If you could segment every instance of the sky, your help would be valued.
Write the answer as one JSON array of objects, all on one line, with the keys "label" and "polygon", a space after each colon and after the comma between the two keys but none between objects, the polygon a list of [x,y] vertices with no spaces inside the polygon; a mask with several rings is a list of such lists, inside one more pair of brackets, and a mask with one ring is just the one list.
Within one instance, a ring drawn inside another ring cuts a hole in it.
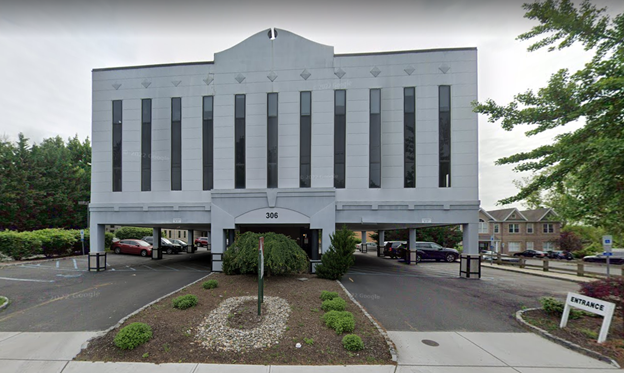
[{"label": "sky", "polygon": [[[91,71],[95,68],[213,60],[214,53],[227,49],[259,31],[269,28],[285,29],[318,43],[334,46],[335,54],[365,52],[463,47],[478,47],[479,102],[491,99],[502,105],[510,102],[516,94],[545,86],[553,73],[562,68],[577,71],[591,56],[580,47],[550,53],[545,50],[528,53],[529,42],[517,41],[516,37],[538,23],[523,17],[522,0],[473,0],[297,1],[175,1],[64,1],[0,0],[0,138],[15,140],[20,132],[35,143],[58,135],[65,139],[76,136],[83,140],[91,135]],[[549,143],[559,131],[527,138],[524,134],[530,127],[523,127],[510,131],[503,130],[498,123],[490,123],[485,116],[479,115],[479,178],[481,207],[488,210],[510,207],[497,205],[497,201],[518,193],[513,181],[531,175],[513,172],[513,166],[495,166],[497,159]],[[607,8],[611,16],[624,12],[624,0],[593,0],[594,5]]]}]

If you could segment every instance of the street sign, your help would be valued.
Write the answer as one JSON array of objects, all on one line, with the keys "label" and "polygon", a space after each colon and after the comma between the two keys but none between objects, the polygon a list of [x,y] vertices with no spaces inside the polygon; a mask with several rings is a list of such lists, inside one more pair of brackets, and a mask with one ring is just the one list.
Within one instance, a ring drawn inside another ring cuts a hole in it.
[{"label": "street sign", "polygon": [[603,248],[605,252],[611,252],[612,250],[612,246],[613,240],[611,235],[606,235],[602,237],[602,240]]},{"label": "street sign", "polygon": [[84,241],[84,232],[85,234],[84,230],[80,230],[80,232],[81,240]]},{"label": "street sign", "polygon": [[606,256],[613,256],[613,253],[611,252],[605,252],[601,255]]}]

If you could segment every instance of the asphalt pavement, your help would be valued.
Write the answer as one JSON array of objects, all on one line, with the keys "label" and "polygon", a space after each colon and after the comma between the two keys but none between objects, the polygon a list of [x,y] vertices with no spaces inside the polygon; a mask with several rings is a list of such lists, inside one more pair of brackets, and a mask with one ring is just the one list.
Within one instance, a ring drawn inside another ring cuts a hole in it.
[{"label": "asphalt pavement", "polygon": [[11,303],[9,307],[0,313],[0,331],[35,332],[97,331],[108,329],[130,313],[160,297],[176,290],[209,274],[210,270],[210,254],[202,251],[190,254],[165,255],[163,260],[154,260],[137,256],[108,254],[107,270],[102,272],[87,272],[87,257],[68,258],[0,267],[0,285],[2,295],[8,297]]}]

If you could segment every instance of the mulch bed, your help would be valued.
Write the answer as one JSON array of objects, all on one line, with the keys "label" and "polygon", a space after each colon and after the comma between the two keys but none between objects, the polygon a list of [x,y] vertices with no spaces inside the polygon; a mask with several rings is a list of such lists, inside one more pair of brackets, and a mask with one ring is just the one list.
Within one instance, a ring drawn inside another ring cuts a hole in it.
[{"label": "mulch bed", "polygon": [[528,311],[523,314],[523,319],[527,322],[556,336],[590,350],[597,352],[614,360],[622,367],[624,367],[624,327],[622,318],[618,315],[614,315],[606,341],[600,344],[596,341],[602,324],[603,318],[599,316],[583,316],[578,319],[569,318],[566,328],[558,328],[561,320],[561,315],[550,314],[540,309]]},{"label": "mulch bed", "polygon": [[[228,297],[257,296],[258,286],[256,276],[229,276],[222,274],[214,274],[205,279],[218,280],[218,287],[210,290],[203,289],[201,282],[193,285],[149,307],[126,321],[122,327],[133,322],[143,322],[151,326],[154,338],[133,350],[121,350],[114,345],[113,340],[118,328],[93,341],[74,359],[86,361],[110,361],[168,363],[256,364],[265,365],[322,365],[393,364],[387,343],[373,324],[349,298],[335,281],[322,280],[313,275],[275,276],[265,279],[264,295],[281,297],[289,303],[291,310],[286,329],[278,345],[237,353],[212,350],[201,345],[195,338],[195,329],[209,313]],[[362,338],[365,348],[356,352],[349,352],[341,345],[344,334],[336,335],[335,331],[325,326],[321,319],[322,314],[320,295],[322,290],[335,291],[347,302],[347,311],[353,312],[356,322],[354,333]],[[257,315],[257,303],[241,306],[240,312],[229,323],[236,328],[253,328],[259,321],[252,316]],[[184,294],[195,294],[198,298],[198,305],[185,311],[172,308],[172,298]],[[299,342],[302,348],[294,347]],[[308,278],[301,282],[300,278]]]}]

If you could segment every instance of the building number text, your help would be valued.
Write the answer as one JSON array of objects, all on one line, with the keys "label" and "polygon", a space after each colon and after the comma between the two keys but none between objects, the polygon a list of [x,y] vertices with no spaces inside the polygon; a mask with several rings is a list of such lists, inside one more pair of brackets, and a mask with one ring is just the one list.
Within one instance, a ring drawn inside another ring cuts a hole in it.
[{"label": "building number text", "polygon": [[278,217],[278,213],[276,212],[267,212],[266,215],[266,219],[277,219]]}]

